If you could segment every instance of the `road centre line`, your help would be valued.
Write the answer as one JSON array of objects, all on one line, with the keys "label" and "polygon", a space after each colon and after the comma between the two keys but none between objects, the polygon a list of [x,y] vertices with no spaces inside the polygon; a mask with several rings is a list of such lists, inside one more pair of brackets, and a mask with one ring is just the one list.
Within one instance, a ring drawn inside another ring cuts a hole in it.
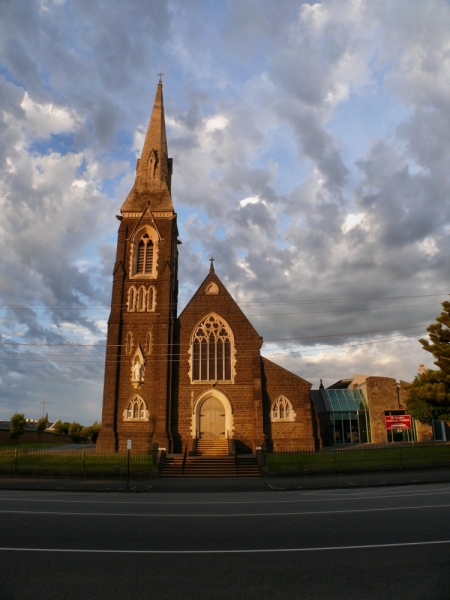
[{"label": "road centre line", "polygon": [[37,552],[70,553],[105,554],[149,554],[156,555],[205,554],[209,555],[214,554],[239,554],[288,553],[311,552],[329,551],[360,550],[386,548],[412,547],[450,544],[450,540],[439,540],[435,541],[394,543],[366,545],[344,546],[317,547],[297,548],[259,549],[205,550],[122,550],[100,549],[62,549],[42,548],[0,547],[0,551],[9,552]]},{"label": "road centre line", "polygon": [[372,494],[352,493],[332,496],[328,496],[323,498],[311,496],[303,497],[287,500],[272,500],[224,501],[206,501],[174,502],[154,501],[146,502],[138,500],[134,501],[81,500],[42,498],[29,498],[0,496],[0,501],[27,502],[84,504],[119,505],[131,505],[135,506],[145,504],[156,506],[184,506],[193,505],[197,506],[208,505],[227,505],[252,504],[250,505],[263,504],[267,505],[274,504],[287,504],[313,502],[332,502],[338,500],[396,499],[405,497],[410,498],[412,497],[450,495],[450,487],[447,491],[425,492],[415,492],[399,494],[387,494],[384,492],[378,495]]},{"label": "road centre line", "polygon": [[225,518],[270,517],[303,516],[340,514],[399,511],[445,508],[450,508],[450,504],[444,504],[440,505],[408,506],[400,506],[384,508],[375,508],[344,510],[314,511],[292,512],[264,513],[208,514],[194,514],[130,513],[108,513],[86,512],[40,511],[10,510],[0,510],[0,514],[37,515],[101,517],[121,517],[144,518]]}]

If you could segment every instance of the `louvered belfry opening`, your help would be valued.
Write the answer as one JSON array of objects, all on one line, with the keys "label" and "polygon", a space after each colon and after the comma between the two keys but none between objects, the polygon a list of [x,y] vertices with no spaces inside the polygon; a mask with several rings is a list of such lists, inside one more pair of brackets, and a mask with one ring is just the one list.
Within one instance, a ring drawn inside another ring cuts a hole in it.
[{"label": "louvered belfry opening", "polygon": [[144,274],[151,274],[153,269],[153,265],[154,245],[148,234],[144,234],[140,240],[138,246],[137,269],[137,273]]}]

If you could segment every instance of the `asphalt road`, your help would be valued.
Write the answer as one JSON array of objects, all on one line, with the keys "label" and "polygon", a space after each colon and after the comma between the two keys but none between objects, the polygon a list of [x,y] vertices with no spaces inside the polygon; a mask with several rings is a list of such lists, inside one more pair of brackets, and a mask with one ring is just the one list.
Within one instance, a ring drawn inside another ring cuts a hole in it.
[{"label": "asphalt road", "polygon": [[187,599],[332,599],[351,598],[374,599],[395,598],[446,600],[450,599],[450,484],[381,489],[272,492],[165,494],[98,494],[90,493],[0,491],[0,600],[83,599]]}]

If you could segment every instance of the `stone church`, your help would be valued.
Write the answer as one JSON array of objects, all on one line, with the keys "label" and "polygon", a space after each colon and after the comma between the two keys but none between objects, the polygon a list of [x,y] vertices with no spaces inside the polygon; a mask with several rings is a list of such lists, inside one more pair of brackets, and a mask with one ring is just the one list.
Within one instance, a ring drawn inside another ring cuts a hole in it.
[{"label": "stone church", "polygon": [[112,300],[108,328],[102,422],[102,429],[97,444],[97,452],[126,452],[127,440],[132,440],[132,452],[149,453],[154,443],[172,453],[195,450],[199,440],[232,440],[237,452],[253,452],[265,442],[273,450],[294,449],[314,449],[320,444],[316,414],[309,397],[310,383],[260,355],[263,338],[257,333],[216,274],[212,261],[204,280],[181,314],[177,314],[178,281],[177,274],[179,240],[176,215],[171,196],[172,160],[168,156],[161,80],[158,86],[141,156],[137,161],[135,182],[121,209],[116,258],[113,274]]}]

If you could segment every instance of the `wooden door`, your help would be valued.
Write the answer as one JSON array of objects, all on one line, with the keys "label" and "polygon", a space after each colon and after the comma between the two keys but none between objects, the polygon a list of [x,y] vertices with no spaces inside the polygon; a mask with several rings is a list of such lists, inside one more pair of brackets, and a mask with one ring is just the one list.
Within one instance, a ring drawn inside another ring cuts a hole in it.
[{"label": "wooden door", "polygon": [[225,414],[224,407],[221,401],[214,397],[209,397],[202,405],[200,411],[200,439],[225,439]]}]

